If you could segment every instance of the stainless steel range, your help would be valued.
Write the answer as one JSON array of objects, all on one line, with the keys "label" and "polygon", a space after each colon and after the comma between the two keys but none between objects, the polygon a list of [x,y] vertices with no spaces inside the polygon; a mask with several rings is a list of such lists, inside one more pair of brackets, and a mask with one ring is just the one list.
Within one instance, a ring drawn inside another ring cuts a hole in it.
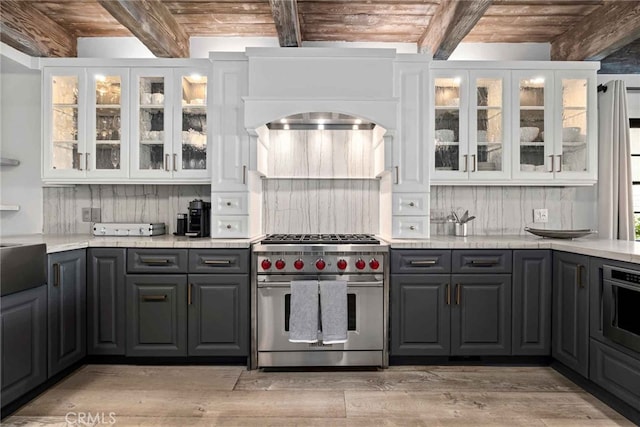
[{"label": "stainless steel range", "polygon": [[[251,367],[344,366],[388,366],[387,331],[388,287],[388,246],[374,236],[365,234],[273,234],[253,246],[252,265],[254,273],[252,279],[252,344]],[[339,344],[289,342],[289,326],[291,291],[291,282],[295,280],[342,280],[347,282],[347,342]]]}]

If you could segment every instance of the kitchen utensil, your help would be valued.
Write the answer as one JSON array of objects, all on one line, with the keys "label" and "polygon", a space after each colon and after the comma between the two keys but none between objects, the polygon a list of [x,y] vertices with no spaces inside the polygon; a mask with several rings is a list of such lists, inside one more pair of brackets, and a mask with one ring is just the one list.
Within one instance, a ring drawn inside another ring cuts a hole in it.
[{"label": "kitchen utensil", "polygon": [[471,221],[476,218],[475,216],[471,216],[467,218],[465,219],[467,220],[461,221],[466,224],[467,223]]},{"label": "kitchen utensil", "polygon": [[468,232],[467,224],[466,222],[464,223],[456,223],[454,227],[454,232],[455,236],[464,237],[466,237]]},{"label": "kitchen utensil", "polygon": [[460,223],[464,223],[467,222],[468,216],[469,218],[468,211],[467,209],[462,216],[459,221]]}]

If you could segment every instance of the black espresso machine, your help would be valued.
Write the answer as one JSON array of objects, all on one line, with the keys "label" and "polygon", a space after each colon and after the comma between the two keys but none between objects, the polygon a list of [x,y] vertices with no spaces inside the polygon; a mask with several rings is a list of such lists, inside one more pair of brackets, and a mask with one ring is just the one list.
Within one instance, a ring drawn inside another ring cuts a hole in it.
[{"label": "black espresso machine", "polygon": [[199,199],[189,202],[189,212],[187,218],[186,236],[193,237],[210,237],[210,217],[211,203]]}]

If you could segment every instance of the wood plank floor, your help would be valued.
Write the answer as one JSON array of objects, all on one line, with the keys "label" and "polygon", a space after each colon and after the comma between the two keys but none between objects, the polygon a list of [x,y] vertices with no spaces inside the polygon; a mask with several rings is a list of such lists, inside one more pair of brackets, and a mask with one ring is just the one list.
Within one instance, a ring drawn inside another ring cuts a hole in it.
[{"label": "wood plank floor", "polygon": [[86,365],[81,368],[3,421],[2,426],[67,426],[67,420],[75,421],[75,413],[104,414],[106,423],[110,422],[109,413],[113,412],[117,426],[436,426],[473,425],[500,426],[633,426],[628,420],[550,368],[544,367],[421,366],[411,367],[404,366],[375,371],[283,372],[246,371],[243,367],[219,366],[164,366]]}]

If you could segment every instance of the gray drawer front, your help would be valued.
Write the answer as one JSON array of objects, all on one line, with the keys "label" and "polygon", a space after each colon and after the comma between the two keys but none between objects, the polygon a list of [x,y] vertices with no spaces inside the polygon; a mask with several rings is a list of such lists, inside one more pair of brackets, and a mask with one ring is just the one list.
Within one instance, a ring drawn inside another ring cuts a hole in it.
[{"label": "gray drawer front", "polygon": [[457,273],[511,273],[512,269],[512,250],[479,250],[454,250],[452,253],[452,272]]},{"label": "gray drawer front", "polygon": [[191,249],[189,253],[189,273],[205,273],[209,274],[213,273],[238,274],[249,274],[249,249]]},{"label": "gray drawer front", "polygon": [[128,249],[127,258],[127,273],[186,273],[187,271],[188,249]]},{"label": "gray drawer front", "polygon": [[629,356],[598,341],[591,339],[590,344],[590,369],[589,376],[591,380],[630,405],[635,408],[640,408],[640,360]]},{"label": "gray drawer front", "polygon": [[402,273],[447,273],[451,271],[451,250],[391,250],[391,272],[395,274]]}]

